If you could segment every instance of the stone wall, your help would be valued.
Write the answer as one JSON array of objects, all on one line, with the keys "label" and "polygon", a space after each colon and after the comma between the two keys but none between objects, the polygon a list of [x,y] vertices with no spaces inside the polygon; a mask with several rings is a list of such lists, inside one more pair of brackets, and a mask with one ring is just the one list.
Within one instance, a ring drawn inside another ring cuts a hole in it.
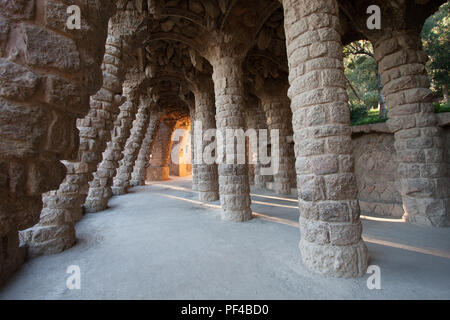
[{"label": "stone wall", "polygon": [[58,188],[65,176],[66,169],[59,160],[76,159],[79,142],[79,133],[76,127],[76,119],[85,117],[89,110],[89,97],[97,92],[102,83],[101,62],[104,54],[108,20],[115,10],[115,2],[103,0],[84,1],[79,3],[84,16],[82,30],[68,30],[65,23],[68,5],[60,1],[10,0],[0,2],[0,284],[14,272],[24,260],[24,250],[19,249],[18,230],[29,228],[39,221],[42,205],[41,194]]},{"label": "stone wall", "polygon": [[358,191],[358,197],[360,202],[361,214],[366,215],[396,217],[401,218],[403,215],[402,201],[396,182],[398,178],[397,169],[397,165],[395,160],[394,135],[389,133],[374,133],[359,133],[354,135],[352,139],[352,144],[353,154],[355,161],[355,169]]},{"label": "stone wall", "polygon": [[[360,202],[361,214],[366,215],[401,218],[404,213],[402,201],[399,189],[399,178],[397,170],[396,153],[394,146],[394,135],[385,123],[357,126],[352,127],[352,148],[355,161],[355,169],[358,191],[358,198]],[[447,164],[448,172],[450,172],[450,113],[436,114],[440,126],[443,127],[443,133],[445,153],[445,159]]]},{"label": "stone wall", "polygon": [[[358,197],[362,215],[375,216],[401,219],[404,213],[402,201],[399,189],[399,180],[396,161],[395,157],[396,153],[394,146],[394,135],[385,123],[379,123],[352,127],[352,144],[353,156],[355,160],[355,170],[358,192]],[[450,174],[450,114],[436,114],[440,125],[443,129],[445,156],[448,171]],[[273,191],[273,182],[266,182],[266,189]],[[298,191],[293,189],[291,195],[295,195]]]},{"label": "stone wall", "polygon": [[444,157],[447,164],[447,174],[450,175],[450,113],[439,113],[441,114],[437,114],[439,123],[440,126],[443,127],[443,132],[444,152]]},{"label": "stone wall", "polygon": [[174,129],[176,125],[176,120],[168,121],[161,122],[152,151],[151,155],[150,166],[147,168],[146,181],[161,181],[169,179],[169,162],[170,152],[172,149],[172,134]]},{"label": "stone wall", "polygon": [[[450,126],[448,126],[444,128],[443,132],[444,136],[445,152],[445,157],[447,165],[447,173],[450,174]],[[449,213],[446,214],[449,215]]]},{"label": "stone wall", "polygon": [[[171,149],[170,157],[168,165],[169,167],[169,175],[173,176],[184,177],[188,176],[192,174],[191,155],[191,151],[187,144],[190,146],[190,139],[188,136],[190,132],[190,127],[186,128],[181,128],[186,130],[184,134],[178,137],[178,140],[175,140]],[[174,159],[174,155],[178,155],[176,159]]]}]

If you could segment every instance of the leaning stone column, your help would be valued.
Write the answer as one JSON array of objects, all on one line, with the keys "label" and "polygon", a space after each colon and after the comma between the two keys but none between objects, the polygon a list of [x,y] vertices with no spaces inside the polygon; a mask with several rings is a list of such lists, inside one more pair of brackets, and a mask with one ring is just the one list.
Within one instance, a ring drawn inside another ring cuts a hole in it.
[{"label": "leaning stone column", "polygon": [[290,88],[287,95],[291,98],[291,107],[293,114],[293,120],[299,200],[301,237],[300,248],[304,264],[310,269],[321,274],[342,277],[364,276],[368,263],[368,251],[361,237],[360,207],[358,202],[353,159],[351,153],[351,135],[349,111],[343,67],[342,46],[339,31],[339,9],[337,0],[283,0],[289,69]]},{"label": "leaning stone column", "polygon": [[165,120],[160,123],[159,130],[157,134],[156,140],[152,152],[152,157],[149,168],[147,168],[147,179],[151,181],[161,181],[169,179],[169,167],[170,153],[172,149],[172,135],[176,125],[177,121],[173,120]]},{"label": "leaning stone column", "polygon": [[272,80],[266,79],[263,87],[257,89],[257,94],[261,101],[262,107],[266,113],[268,129],[271,130],[279,130],[279,167],[277,172],[274,172],[274,190],[276,193],[285,195],[291,193],[290,173],[291,167],[294,167],[294,163],[291,162],[289,151],[290,145],[287,140],[287,137],[292,136],[292,129],[291,124],[292,114],[290,108],[290,101],[287,95],[287,86],[284,86],[281,81],[281,85]]},{"label": "leaning stone column", "polygon": [[84,206],[86,212],[98,212],[106,209],[109,200],[112,194],[111,188],[114,176],[120,159],[122,158],[122,150],[130,134],[131,127],[136,113],[136,99],[137,91],[136,84],[132,81],[127,80],[123,87],[124,95],[127,101],[120,106],[120,112],[114,124],[111,141],[109,141],[106,149],[103,155],[103,159],[94,175],[94,177],[90,184],[88,195],[86,200]]},{"label": "leaning stone column", "polygon": [[89,114],[84,118],[77,121],[80,139],[77,161],[62,161],[67,169],[66,177],[57,190],[52,191],[43,195],[43,203],[44,207],[41,213],[39,224],[21,232],[21,242],[28,244],[28,251],[31,256],[56,253],[71,247],[75,242],[75,222],[81,219],[83,212],[82,206],[88,193],[88,182],[92,179],[92,175],[101,159],[101,155],[105,148],[113,125],[113,120],[117,116],[122,97],[120,96],[123,78],[122,74],[123,70],[121,39],[115,37],[110,34],[107,39],[104,60],[102,67],[103,71],[103,86],[95,95],[91,97]]},{"label": "leaning stone column", "polygon": [[[214,70],[213,75],[213,79],[215,88],[216,118],[217,130],[221,132],[223,138],[226,144],[234,143],[234,141],[225,141],[227,129],[237,130],[235,129],[243,130],[245,126],[245,99],[244,80],[242,66],[242,58],[233,56],[232,52],[228,54],[219,47],[218,53],[211,61]],[[222,219],[232,221],[246,221],[250,220],[252,216],[249,181],[248,174],[248,168],[246,163],[242,164],[238,163],[238,159],[244,157],[245,160],[245,155],[239,154],[239,148],[234,148],[234,154],[226,154],[225,149],[221,158],[219,156],[219,186],[220,198],[222,209]],[[234,155],[234,162],[227,163],[227,158],[231,160]]]},{"label": "leaning stone column", "polygon": [[191,152],[192,174],[192,190],[194,191],[198,191],[198,179],[197,166],[195,160],[195,138],[194,134],[195,126],[195,119],[196,115],[195,108],[195,104],[191,105],[189,105],[190,114],[191,130]]},{"label": "leaning stone column", "polygon": [[136,160],[132,174],[130,185],[133,186],[141,186],[145,185],[146,171],[150,161],[149,156],[153,148],[155,140],[155,137],[159,127],[161,112],[157,111],[151,111],[149,123],[146,134],[141,146],[137,160]]},{"label": "leaning stone column", "polygon": [[395,133],[395,147],[397,152],[398,170],[401,184],[400,191],[402,197],[406,220],[413,223],[436,226],[450,226],[450,183],[444,157],[442,130],[438,125],[434,110],[429,82],[425,66],[427,57],[422,48],[420,33],[412,31],[393,31],[385,32],[381,39],[374,40],[375,56],[378,63],[383,85],[383,92],[386,98],[389,116],[388,125]]},{"label": "leaning stone column", "polygon": [[[38,6],[35,1],[8,0],[0,2],[0,265],[0,286],[22,263],[25,256],[24,247],[19,248],[19,231],[31,227],[38,223],[42,207],[41,194],[56,189],[64,179],[66,171],[60,159],[76,159],[79,138],[75,119],[85,117],[89,110],[89,96],[95,93],[101,86],[101,62],[106,37],[109,17],[115,12],[116,3],[104,0],[97,0],[83,7],[83,30],[68,30],[66,26],[67,7],[65,3],[53,1],[41,1]],[[98,8],[103,8],[99,15]]]},{"label": "leaning stone column", "polygon": [[[201,137],[196,137],[195,130],[201,130],[204,134],[208,129],[216,129],[214,85],[210,77],[201,77],[198,81],[197,89],[194,91],[195,99],[195,122],[191,123],[191,127],[195,125],[194,134],[192,140],[197,140],[194,144],[195,147],[194,152],[194,160],[196,171],[197,189],[199,193],[199,199],[206,202],[219,200],[218,169],[216,163],[206,164],[202,156],[206,147],[212,142],[210,141],[206,141]],[[196,126],[203,126],[200,128]]]},{"label": "leaning stone column", "polygon": [[133,170],[133,166],[137,158],[144,136],[145,131],[149,123],[149,114],[152,102],[148,96],[140,96],[140,105],[135,119],[133,123],[133,127],[131,131],[131,134],[125,146],[123,154],[123,158],[117,171],[112,188],[113,195],[119,195],[126,194],[130,184],[131,175]]}]

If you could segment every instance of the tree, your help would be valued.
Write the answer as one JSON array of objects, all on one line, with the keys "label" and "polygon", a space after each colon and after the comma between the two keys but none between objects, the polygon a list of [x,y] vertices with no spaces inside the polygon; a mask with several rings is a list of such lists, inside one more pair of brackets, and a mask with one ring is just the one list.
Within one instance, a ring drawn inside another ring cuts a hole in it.
[{"label": "tree", "polygon": [[379,73],[378,65],[375,61],[373,49],[372,44],[368,41],[361,41],[356,41],[348,45],[344,50],[344,55],[348,56],[349,55],[365,55],[371,58],[375,64],[375,72],[377,80],[377,84],[379,113],[379,118],[386,118],[386,105],[385,98],[382,92],[383,86],[381,80],[381,76]]},{"label": "tree", "polygon": [[352,43],[344,47],[344,58],[345,74],[348,80],[350,108],[351,108],[353,119],[365,116],[369,109],[379,106],[380,111],[379,118],[386,118],[386,113],[385,100],[382,91],[381,78],[378,72],[378,66],[374,58],[373,47],[369,41],[360,40]]},{"label": "tree", "polygon": [[422,36],[424,51],[429,55],[429,60],[427,63],[427,69],[430,77],[432,90],[435,92],[441,91],[446,103],[449,103],[448,92],[448,84],[450,80],[449,68],[450,64],[450,2],[447,2],[441,6],[438,11],[427,19],[422,30]]}]

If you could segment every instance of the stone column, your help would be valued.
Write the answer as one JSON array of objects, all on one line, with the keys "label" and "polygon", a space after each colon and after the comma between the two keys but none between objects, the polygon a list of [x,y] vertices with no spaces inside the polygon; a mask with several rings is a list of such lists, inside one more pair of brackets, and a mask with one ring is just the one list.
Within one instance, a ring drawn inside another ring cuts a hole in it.
[{"label": "stone column", "polygon": [[144,134],[149,122],[149,117],[152,101],[148,96],[140,96],[140,105],[135,119],[133,123],[133,127],[131,131],[131,134],[125,146],[122,159],[113,182],[112,191],[113,195],[119,195],[126,194],[129,187],[134,164],[137,158],[144,138]]},{"label": "stone column", "polygon": [[154,181],[161,181],[169,179],[169,168],[168,166],[170,158],[170,153],[172,149],[172,135],[176,125],[176,120],[166,120],[161,122],[154,146],[152,152],[152,158],[150,162],[150,165],[147,169],[147,180]]},{"label": "stone column", "polygon": [[[219,47],[219,52],[211,61],[214,69],[213,78],[215,89],[216,115],[216,120],[217,130],[220,131],[226,144],[235,144],[234,141],[225,141],[227,129],[239,129],[243,130],[245,126],[245,99],[244,80],[242,66],[242,59],[232,54],[228,55]],[[224,149],[223,156],[218,158],[219,163],[218,167],[219,175],[219,190],[222,209],[222,219],[232,221],[249,221],[252,217],[249,181],[247,164],[238,164],[238,159],[246,156],[238,154],[239,148],[234,147],[234,154],[227,154]],[[232,159],[234,155],[234,162],[225,160]]]},{"label": "stone column", "polygon": [[114,124],[111,141],[108,142],[107,147],[103,155],[103,159],[97,169],[91,182],[87,198],[84,204],[84,208],[86,212],[97,212],[107,209],[108,201],[112,195],[111,187],[118,164],[122,157],[122,151],[127,140],[130,135],[131,126],[136,115],[137,86],[135,82],[126,80],[122,89],[127,101],[120,106],[120,112]]},{"label": "stone column", "polygon": [[[199,200],[207,202],[219,200],[219,195],[218,172],[217,163],[207,164],[203,158],[203,154],[205,149],[211,142],[195,135],[195,130],[200,130],[205,134],[207,130],[216,128],[215,109],[215,104],[214,85],[210,77],[202,77],[198,82],[198,86],[194,92],[195,98],[195,122],[191,123],[191,127],[195,125],[194,135],[192,140],[197,140],[194,144],[196,149],[194,149],[194,160],[196,171],[197,189],[199,193]],[[197,127],[201,125],[201,128]]]},{"label": "stone column", "polygon": [[248,168],[249,182],[250,186],[254,186],[255,184],[255,165],[250,163],[250,157],[252,156],[250,150],[250,144],[248,138],[246,141],[246,146],[248,163]]},{"label": "stone column", "polygon": [[141,186],[145,185],[146,170],[149,165],[150,161],[150,155],[154,145],[155,139],[156,134],[159,128],[159,124],[160,120],[161,112],[157,111],[151,111],[149,123],[146,134],[141,146],[138,157],[135,163],[130,184],[133,186]]},{"label": "stone column", "polygon": [[273,178],[274,191],[279,194],[286,195],[291,193],[290,171],[295,165],[291,160],[289,147],[292,147],[286,138],[292,136],[292,129],[291,124],[292,114],[290,108],[290,101],[287,95],[287,85],[284,87],[282,80],[274,81],[276,80],[265,80],[264,86],[256,91],[262,106],[266,114],[268,130],[279,130],[279,166],[278,171],[274,173]]},{"label": "stone column", "polygon": [[[288,139],[288,141],[287,141],[289,145],[288,150],[288,155],[289,161],[291,164],[291,166],[289,170],[289,176],[291,188],[291,191],[297,188],[297,179],[295,164],[296,163],[295,150],[293,139],[293,138],[292,134]],[[290,126],[292,131],[292,121]]]},{"label": "stone column", "polygon": [[[41,194],[56,189],[65,177],[65,168],[59,161],[63,159],[75,159],[78,146],[78,133],[76,129],[76,119],[85,116],[89,110],[89,96],[95,93],[101,86],[101,61],[107,33],[108,18],[115,12],[115,3],[104,0],[95,0],[88,6],[82,6],[84,17],[82,30],[70,30],[66,29],[67,4],[53,1],[40,2],[39,10],[34,1],[9,0],[0,2],[0,264],[0,286],[20,265],[24,259],[24,250],[20,249],[18,231],[31,227],[38,222],[42,207]],[[102,14],[98,14],[98,8],[102,8]]]},{"label": "stone column", "polygon": [[339,31],[339,9],[337,0],[283,0],[289,69],[290,88],[288,94],[291,100],[296,159],[297,180],[299,199],[301,240],[300,249],[304,264],[313,271],[326,275],[341,277],[353,277],[365,275],[368,263],[368,251],[361,237],[360,211],[354,172],[354,163],[351,153],[351,134],[348,101],[343,65],[342,46]]},{"label": "stone column", "polygon": [[383,93],[386,98],[389,118],[388,125],[395,133],[395,146],[397,153],[398,170],[400,178],[400,191],[402,198],[406,221],[422,225],[441,226],[450,226],[450,181],[445,163],[442,130],[438,125],[432,102],[432,97],[425,65],[427,57],[422,48],[420,33],[413,31],[388,31],[379,39],[374,40],[375,57],[378,63],[383,85]]},{"label": "stone column", "polygon": [[110,132],[118,112],[118,107],[122,100],[121,95],[123,78],[122,61],[122,48],[120,39],[109,34],[107,40],[103,66],[103,87],[91,98],[89,114],[85,118],[77,120],[77,126],[79,130],[80,140],[77,161],[62,161],[67,169],[66,177],[57,190],[44,194],[43,199],[44,208],[41,213],[40,222],[32,228],[25,230],[21,232],[21,242],[28,244],[28,251],[31,256],[56,253],[71,247],[75,242],[75,222],[81,219],[83,212],[82,206],[86,198],[88,190],[88,182],[92,179],[92,175],[101,159],[102,154],[110,137]]},{"label": "stone column", "polygon": [[[260,102],[256,97],[254,98],[247,97],[246,120],[246,129],[255,129],[259,137],[259,129],[268,129],[266,116]],[[255,155],[251,153],[252,148],[251,141],[248,141],[249,158],[257,159],[256,163],[252,164],[249,164],[249,170],[252,171],[253,177],[250,178],[251,184],[257,188],[262,189],[266,188],[266,182],[270,181],[271,176],[266,175],[262,175],[261,170],[263,166],[260,161],[259,155],[257,154]]]},{"label": "stone column", "polygon": [[192,172],[192,190],[194,191],[198,191],[198,179],[197,166],[195,160],[195,138],[194,134],[195,126],[195,120],[196,114],[195,109],[195,105],[190,105],[189,108],[190,112],[191,132],[191,152]]}]

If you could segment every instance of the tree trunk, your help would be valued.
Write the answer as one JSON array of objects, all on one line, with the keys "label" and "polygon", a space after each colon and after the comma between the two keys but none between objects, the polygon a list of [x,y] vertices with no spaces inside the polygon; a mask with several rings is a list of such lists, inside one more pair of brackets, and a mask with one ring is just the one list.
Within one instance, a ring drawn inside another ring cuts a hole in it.
[{"label": "tree trunk", "polygon": [[377,64],[376,71],[377,79],[378,83],[378,87],[379,107],[379,118],[385,118],[386,116],[386,105],[385,98],[382,92],[383,87],[380,74],[379,73],[378,66]]},{"label": "tree trunk", "polygon": [[448,104],[449,102],[448,90],[448,86],[447,84],[443,84],[442,87],[443,94],[445,103]]},{"label": "tree trunk", "polygon": [[361,98],[358,92],[354,87],[348,78],[345,75],[345,78],[349,86],[355,95],[357,99],[364,103],[364,102]]}]

